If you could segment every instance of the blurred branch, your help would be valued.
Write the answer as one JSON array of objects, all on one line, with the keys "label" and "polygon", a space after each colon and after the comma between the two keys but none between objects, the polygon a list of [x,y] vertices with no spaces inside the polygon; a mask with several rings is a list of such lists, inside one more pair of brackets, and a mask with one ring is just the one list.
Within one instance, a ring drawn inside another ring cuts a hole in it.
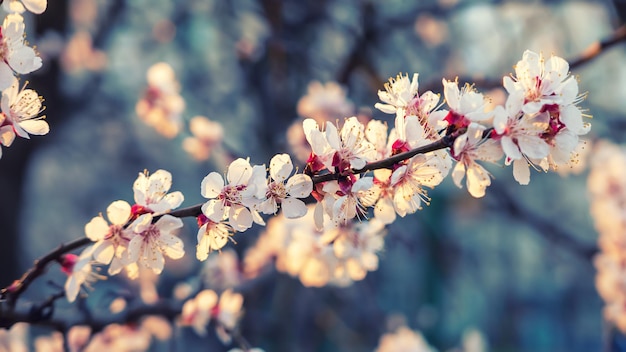
[{"label": "blurred branch", "polygon": [[[577,56],[568,60],[570,64],[570,70],[574,70],[598,57],[612,47],[618,44],[626,41],[626,25],[623,25],[616,29],[611,36],[600,41],[595,42],[590,45]],[[503,86],[501,80],[490,79],[468,76],[459,76],[457,80],[461,83],[465,82],[469,83],[473,83],[476,87],[480,87],[484,89],[491,89]],[[441,80],[431,81],[421,86],[421,91],[431,91],[435,92],[441,89]]]},{"label": "blurred branch", "polygon": [[598,250],[595,246],[590,246],[580,242],[560,227],[556,226],[554,221],[550,221],[531,211],[514,200],[513,196],[508,192],[506,188],[494,180],[492,183],[490,193],[497,197],[498,203],[498,208],[507,211],[513,218],[521,220],[525,223],[535,228],[549,241],[562,247],[567,249],[581,258],[591,263],[592,260]]},{"label": "blurred branch", "polygon": [[613,34],[609,37],[601,41],[596,42],[587,47],[579,56],[580,57],[570,60],[570,69],[574,69],[587,63],[598,56],[603,53],[608,49],[622,42],[626,41],[626,25],[622,25],[621,27],[617,28]]}]

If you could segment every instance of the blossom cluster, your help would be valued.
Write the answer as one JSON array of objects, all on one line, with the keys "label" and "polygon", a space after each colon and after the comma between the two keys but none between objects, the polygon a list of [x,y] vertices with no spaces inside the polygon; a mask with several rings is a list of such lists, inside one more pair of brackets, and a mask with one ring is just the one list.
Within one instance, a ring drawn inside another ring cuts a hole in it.
[{"label": "blossom cluster", "polygon": [[626,205],[626,150],[622,147],[603,141],[595,147],[594,158],[588,180],[588,189],[590,197],[590,207],[595,226],[600,235],[598,240],[600,251],[593,260],[597,270],[596,279],[596,286],[599,293],[605,302],[604,315],[607,320],[619,328],[622,332],[626,332]]},{"label": "blossom cluster", "polygon": [[[47,0],[26,0],[22,1],[10,0],[2,3],[2,9],[8,13],[4,19],[0,28],[0,86],[2,94],[0,105],[2,111],[0,115],[0,145],[10,147],[17,136],[27,139],[32,135],[46,135],[50,130],[44,116],[39,116],[43,110],[42,99],[33,89],[25,89],[26,83],[21,88],[17,75],[26,74],[36,71],[42,66],[42,61],[37,52],[25,40],[25,26],[24,19],[21,14],[27,10],[39,14],[46,10]],[[2,150],[0,146],[0,157],[2,156]]]},{"label": "blossom cluster", "polygon": [[174,234],[183,225],[182,220],[165,213],[180,206],[184,199],[181,192],[168,193],[172,183],[171,174],[164,170],[159,170],[150,175],[146,172],[140,173],[133,186],[135,204],[131,206],[128,202],[121,200],[115,201],[107,207],[107,220],[101,215],[94,217],[85,227],[85,234],[94,244],[85,248],[77,258],[71,254],[65,255],[61,264],[69,276],[65,287],[68,300],[73,302],[79,293],[82,285],[98,279],[94,272],[94,264],[109,265],[108,275],[117,275],[124,267],[129,277],[134,278],[138,276],[140,266],[150,269],[158,275],[162,272],[164,265],[164,258],[179,259],[184,256],[183,241]]},{"label": "blossom cluster", "polygon": [[369,271],[378,269],[378,254],[384,247],[384,225],[378,221],[374,220],[367,222],[351,222],[341,225],[328,222],[323,229],[317,230],[314,223],[312,206],[309,206],[309,211],[306,216],[296,219],[276,217],[269,220],[265,231],[257,241],[256,245],[247,251],[244,261],[244,270],[246,275],[254,277],[260,274],[270,261],[275,260],[277,270],[299,278],[304,286],[319,287],[327,285],[344,286],[363,279]]}]

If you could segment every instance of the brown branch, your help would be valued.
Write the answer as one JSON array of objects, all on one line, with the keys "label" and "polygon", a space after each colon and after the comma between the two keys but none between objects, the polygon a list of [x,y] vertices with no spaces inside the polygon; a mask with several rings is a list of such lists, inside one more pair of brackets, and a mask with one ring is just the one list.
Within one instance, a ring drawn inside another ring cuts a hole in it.
[{"label": "brown branch", "polygon": [[621,27],[617,28],[611,36],[601,41],[598,41],[592,44],[579,55],[579,57],[574,59],[570,61],[570,69],[574,69],[587,63],[598,56],[603,53],[608,49],[622,42],[626,41],[626,25],[622,25]]},{"label": "brown branch", "polygon": [[542,217],[538,214],[530,211],[525,207],[516,202],[506,188],[493,180],[491,187],[491,193],[496,196],[499,204],[498,209],[506,210],[514,219],[522,219],[524,223],[529,224],[536,228],[547,240],[569,250],[581,258],[590,263],[595,255],[598,251],[597,247],[584,244],[577,240],[564,230],[556,225],[554,221],[550,221]]},{"label": "brown branch", "polygon": [[26,272],[20,279],[0,291],[0,297],[2,300],[6,300],[9,306],[13,307],[19,297],[35,279],[43,274],[48,264],[59,259],[62,255],[91,243],[90,239],[86,237],[83,237],[61,245],[58,248],[41,257],[35,261],[33,267]]},{"label": "brown branch", "polygon": [[[452,133],[454,134],[447,135],[440,139],[430,144],[405,152],[392,156],[386,159],[370,163],[369,163],[364,167],[360,169],[354,169],[350,170],[349,174],[360,174],[378,169],[390,168],[395,164],[401,161],[409,159],[418,154],[423,154],[434,151],[451,147],[458,134]],[[331,173],[321,175],[312,176],[313,184],[339,179],[338,178],[343,174]]]}]

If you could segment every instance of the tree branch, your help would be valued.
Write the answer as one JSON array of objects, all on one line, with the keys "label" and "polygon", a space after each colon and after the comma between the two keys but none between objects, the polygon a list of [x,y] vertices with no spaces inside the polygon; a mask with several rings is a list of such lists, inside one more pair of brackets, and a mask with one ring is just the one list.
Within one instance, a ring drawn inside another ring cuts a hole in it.
[{"label": "tree branch", "polygon": [[62,244],[54,250],[36,260],[33,267],[26,272],[20,279],[15,281],[9,286],[0,291],[0,299],[5,300],[11,307],[14,306],[18,298],[28,287],[35,279],[43,274],[48,264],[59,259],[62,255],[91,243],[90,239],[86,237],[82,237],[65,244]]}]

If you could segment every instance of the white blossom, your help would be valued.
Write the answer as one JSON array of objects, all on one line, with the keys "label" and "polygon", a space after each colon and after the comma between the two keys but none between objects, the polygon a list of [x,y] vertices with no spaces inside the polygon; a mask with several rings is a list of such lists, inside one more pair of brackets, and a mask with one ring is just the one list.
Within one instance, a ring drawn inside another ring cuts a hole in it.
[{"label": "white blossom", "polygon": [[158,275],[162,272],[164,265],[164,256],[174,259],[179,259],[184,256],[183,240],[170,233],[182,227],[183,223],[180,219],[167,214],[158,219],[154,225],[152,222],[153,218],[152,214],[143,214],[132,223],[129,227],[134,234],[128,245],[128,258],[126,264],[136,263],[152,270]]},{"label": "white blossom", "polygon": [[45,116],[38,116],[43,110],[42,99],[33,89],[19,89],[19,81],[13,77],[10,86],[2,91],[2,97],[0,103],[4,117],[4,126],[0,127],[1,141],[3,145],[10,146],[16,134],[23,138],[30,138],[28,134],[39,135],[46,135],[49,131],[49,126],[45,120]]},{"label": "white blossom", "polygon": [[163,214],[181,205],[184,200],[183,194],[179,191],[168,193],[172,184],[172,177],[171,173],[165,170],[158,170],[150,175],[147,171],[140,173],[133,186],[134,199],[136,203],[135,209],[133,209],[136,214],[141,214],[147,212],[157,215]]},{"label": "white blossom", "polygon": [[219,173],[213,172],[207,175],[201,183],[201,192],[202,196],[209,199],[202,207],[203,214],[216,223],[227,219],[230,226],[236,231],[242,232],[251,227],[253,222],[264,226],[264,222],[256,210],[250,209],[257,201],[265,196],[266,182],[265,176],[266,174],[264,165],[251,166],[248,160],[240,158],[230,163],[226,177],[227,185]]},{"label": "white blossom", "polygon": [[122,258],[127,255],[127,248],[131,238],[130,231],[125,229],[125,226],[132,217],[131,206],[126,202],[121,199],[110,204],[107,209],[107,216],[111,224],[110,226],[102,216],[94,217],[90,222],[85,225],[85,233],[88,238],[96,243],[93,246],[93,256],[96,261],[102,264],[111,264],[108,271],[109,275],[115,275],[122,269],[123,265]]},{"label": "white blossom", "polygon": [[265,198],[255,207],[265,214],[275,214],[280,206],[284,215],[288,218],[295,218],[305,216],[307,209],[303,201],[297,198],[305,198],[309,196],[313,188],[313,184],[310,176],[303,174],[296,174],[289,178],[293,171],[293,165],[289,154],[277,154],[271,159],[269,171],[271,179],[268,183]]}]

